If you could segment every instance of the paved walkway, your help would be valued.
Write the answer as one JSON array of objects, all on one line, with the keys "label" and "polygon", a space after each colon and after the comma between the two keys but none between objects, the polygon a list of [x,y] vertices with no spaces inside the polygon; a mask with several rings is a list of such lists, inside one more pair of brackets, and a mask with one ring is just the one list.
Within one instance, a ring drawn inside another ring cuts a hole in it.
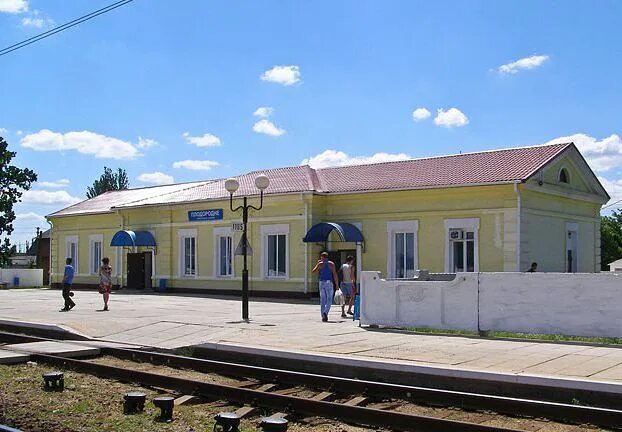
[{"label": "paved walkway", "polygon": [[102,296],[95,292],[77,291],[74,298],[78,306],[70,312],[58,312],[63,302],[59,290],[0,290],[0,320],[60,325],[86,335],[111,341],[165,348],[172,348],[203,343],[226,343],[291,351],[299,351],[377,360],[407,362],[414,365],[431,366],[459,370],[481,371],[519,375],[551,376],[622,384],[622,348],[550,343],[521,342],[450,336],[424,335],[388,330],[360,328],[357,322],[339,318],[338,307],[334,308],[328,323],[321,323],[318,304],[307,301],[253,300],[250,304],[251,323],[241,322],[241,301],[230,298],[210,298],[189,296],[130,293],[112,293],[109,312],[102,312]]}]

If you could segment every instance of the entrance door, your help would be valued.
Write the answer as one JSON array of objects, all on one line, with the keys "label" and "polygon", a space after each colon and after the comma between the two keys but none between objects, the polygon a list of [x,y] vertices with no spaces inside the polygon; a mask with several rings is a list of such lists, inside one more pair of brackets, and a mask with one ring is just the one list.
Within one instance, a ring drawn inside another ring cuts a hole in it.
[{"label": "entrance door", "polygon": [[578,261],[577,246],[577,232],[572,230],[567,230],[566,255],[566,271],[571,273],[577,272]]},{"label": "entrance door", "polygon": [[145,289],[145,253],[128,253],[127,256],[128,265],[127,282],[128,288],[133,289]]}]

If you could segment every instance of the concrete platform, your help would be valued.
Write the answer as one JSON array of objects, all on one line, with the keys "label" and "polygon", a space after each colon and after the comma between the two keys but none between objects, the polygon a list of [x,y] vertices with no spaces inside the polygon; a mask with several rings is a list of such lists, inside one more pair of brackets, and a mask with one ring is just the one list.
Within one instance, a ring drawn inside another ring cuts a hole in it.
[{"label": "concrete platform", "polygon": [[5,347],[0,347],[0,364],[11,364],[24,363],[29,360],[29,354],[21,353],[13,351],[3,348]]},{"label": "concrete platform", "polygon": [[6,345],[2,348],[19,353],[32,353],[56,355],[74,358],[93,356],[100,354],[100,348],[95,347],[62,342],[43,341],[39,342],[32,342],[26,343]]},{"label": "concrete platform", "polygon": [[112,293],[109,312],[103,312],[101,295],[94,292],[75,291],[76,308],[69,312],[58,312],[62,301],[60,290],[9,290],[0,292],[0,321],[70,329],[99,341],[168,349],[203,344],[230,350],[236,347],[279,352],[284,356],[313,355],[335,362],[357,361],[403,368],[417,368],[451,376],[498,375],[509,382],[535,379],[562,380],[569,383],[599,383],[622,389],[622,347],[571,343],[549,343],[487,339],[483,338],[418,334],[396,330],[362,328],[350,319],[341,319],[335,306],[327,323],[321,322],[319,306],[313,301],[254,300],[250,302],[250,323],[240,321],[241,303],[239,299],[204,297],[128,292]]}]

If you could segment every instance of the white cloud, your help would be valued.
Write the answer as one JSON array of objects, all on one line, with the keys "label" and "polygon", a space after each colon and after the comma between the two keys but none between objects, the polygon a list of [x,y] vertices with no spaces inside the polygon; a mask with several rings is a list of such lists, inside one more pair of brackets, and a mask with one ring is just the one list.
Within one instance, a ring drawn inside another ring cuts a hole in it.
[{"label": "white cloud", "polygon": [[342,151],[332,150],[329,149],[315,156],[303,160],[300,164],[303,165],[308,165],[314,168],[320,168],[340,166],[368,164],[377,163],[408,160],[412,157],[403,153],[396,154],[384,153],[377,153],[371,156],[351,156]]},{"label": "white cloud", "polygon": [[23,133],[23,131],[21,130],[19,130],[15,133],[19,136],[21,136]]},{"label": "white cloud", "polygon": [[252,114],[255,116],[265,118],[269,117],[274,111],[275,110],[271,107],[260,107]]},{"label": "white cloud", "polygon": [[22,26],[27,27],[31,27],[39,29],[46,27],[53,27],[55,23],[53,19],[47,18],[43,18],[36,16],[28,17],[22,18]]},{"label": "white cloud", "polygon": [[434,123],[439,126],[448,127],[446,128],[457,127],[461,127],[467,125],[469,122],[469,120],[465,114],[456,108],[451,108],[445,112],[442,108],[437,110],[437,115],[434,120]]},{"label": "white cloud", "polygon": [[72,196],[66,191],[55,191],[33,190],[23,191],[22,202],[26,204],[35,204],[58,205],[70,205],[82,201],[82,199]]},{"label": "white cloud", "polygon": [[546,143],[547,144],[574,142],[577,147],[593,170],[603,172],[615,168],[622,167],[622,140],[619,135],[613,134],[599,141],[598,139],[579,132],[578,134],[556,138]]},{"label": "white cloud", "polygon": [[98,158],[121,159],[132,159],[140,155],[136,147],[129,142],[88,131],[75,131],[64,133],[58,133],[47,129],[43,129],[38,132],[33,134],[28,134],[21,139],[21,146],[32,149],[36,151],[63,151],[74,150],[80,153],[85,154],[93,155]]},{"label": "white cloud", "polygon": [[278,127],[270,121],[266,119],[262,119],[255,123],[253,127],[254,132],[268,135],[273,136],[280,136],[286,133],[285,130]]},{"label": "white cloud", "polygon": [[431,112],[427,109],[422,107],[415,109],[412,114],[413,120],[417,122],[426,119],[431,116]]},{"label": "white cloud", "polygon": [[153,147],[159,145],[159,143],[153,139],[143,138],[139,136],[138,139],[137,147],[140,148],[148,148]]},{"label": "white cloud", "polygon": [[597,177],[611,198],[609,202],[611,204],[615,204],[605,210],[616,210],[622,208],[622,202],[618,202],[622,200],[622,179],[615,180],[611,180],[601,177]]},{"label": "white cloud", "polygon": [[8,129],[4,128],[0,128],[0,133],[7,133],[8,131]]},{"label": "white cloud", "polygon": [[219,165],[219,163],[215,161],[205,160],[185,160],[179,161],[173,163],[173,168],[183,168],[191,170],[202,170],[207,171]]},{"label": "white cloud", "polygon": [[290,65],[286,66],[283,65],[279,66],[275,66],[271,69],[266,71],[262,74],[260,78],[265,81],[272,82],[288,86],[295,84],[300,82],[300,71],[299,66],[294,65]]},{"label": "white cloud", "polygon": [[536,68],[540,66],[549,59],[549,55],[532,55],[532,56],[519,59],[519,60],[502,65],[498,69],[499,72],[505,74],[516,74],[520,70],[527,70]]},{"label": "white cloud", "polygon": [[154,172],[152,173],[144,173],[138,176],[137,178],[140,182],[158,185],[170,184],[174,183],[174,179],[172,176],[165,174],[161,172]]},{"label": "white cloud", "polygon": [[70,182],[68,179],[61,179],[54,182],[46,181],[38,181],[36,184],[37,186],[47,188],[63,188],[68,186]]},{"label": "white cloud", "polygon": [[0,0],[0,12],[9,13],[20,13],[28,11],[28,0]]},{"label": "white cloud", "polygon": [[28,213],[16,214],[16,223],[22,222],[26,222],[46,224],[47,223],[45,217],[42,215],[38,214],[34,212],[26,212]]},{"label": "white cloud", "polygon": [[221,141],[217,136],[207,133],[202,136],[190,136],[189,132],[184,132],[183,136],[188,143],[196,145],[198,147],[215,147],[221,145]]}]

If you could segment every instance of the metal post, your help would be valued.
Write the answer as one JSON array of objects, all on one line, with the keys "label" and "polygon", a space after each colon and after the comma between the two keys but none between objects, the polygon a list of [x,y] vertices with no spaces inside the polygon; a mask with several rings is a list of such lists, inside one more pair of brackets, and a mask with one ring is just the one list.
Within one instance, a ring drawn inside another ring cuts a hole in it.
[{"label": "metal post", "polygon": [[242,286],[242,320],[249,320],[249,305],[248,280],[247,257],[247,246],[248,242],[247,235],[248,211],[247,198],[245,195],[244,199],[243,210],[243,261]]},{"label": "metal post", "polygon": [[243,198],[243,205],[233,208],[233,193],[230,192],[230,210],[235,213],[239,210],[242,210],[243,229],[242,242],[243,259],[242,286],[242,318],[245,322],[249,320],[249,281],[247,263],[247,249],[248,243],[247,234],[248,214],[249,208],[258,211],[262,209],[263,205],[263,189],[260,192],[260,205],[257,207],[248,204],[246,195]]}]

